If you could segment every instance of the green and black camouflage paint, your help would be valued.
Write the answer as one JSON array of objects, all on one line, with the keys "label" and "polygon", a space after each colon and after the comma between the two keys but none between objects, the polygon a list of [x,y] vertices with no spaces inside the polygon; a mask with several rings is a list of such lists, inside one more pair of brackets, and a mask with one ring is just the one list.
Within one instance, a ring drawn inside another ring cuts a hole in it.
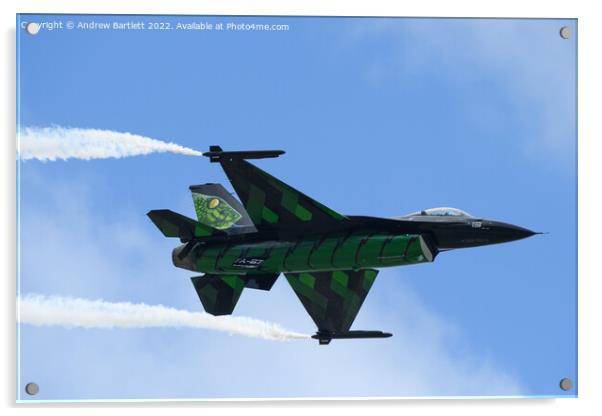
[{"label": "green and black camouflage paint", "polygon": [[[192,251],[193,264],[190,270],[211,274],[243,274],[293,272],[345,270],[358,270],[366,268],[378,268],[414,264],[432,261],[433,255],[421,235],[398,235],[383,233],[353,233],[301,239],[290,241],[280,241],[276,240],[245,244],[213,244],[209,245],[199,244]],[[245,259],[248,263],[241,263],[241,259]]]},{"label": "green and black camouflage paint", "polygon": [[320,330],[335,334],[348,331],[377,275],[377,268],[412,264],[433,261],[433,252],[421,234],[388,232],[377,228],[355,227],[348,217],[336,212],[245,161],[240,159],[220,161],[241,202],[233,198],[221,185],[213,184],[190,186],[198,222],[168,210],[153,210],[148,215],[167,237],[179,237],[186,244],[174,250],[173,261],[176,266],[204,274],[191,279],[206,312],[216,315],[231,314],[244,288],[270,290],[280,273],[284,273],[287,280]]}]

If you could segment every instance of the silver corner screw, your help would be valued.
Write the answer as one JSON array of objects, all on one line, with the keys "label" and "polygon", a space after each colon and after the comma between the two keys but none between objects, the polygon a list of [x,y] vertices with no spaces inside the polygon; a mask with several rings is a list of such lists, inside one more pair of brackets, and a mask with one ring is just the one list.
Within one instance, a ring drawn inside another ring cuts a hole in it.
[{"label": "silver corner screw", "polygon": [[566,26],[562,26],[559,32],[561,38],[565,39],[569,39],[571,35],[571,31],[570,27]]},{"label": "silver corner screw", "polygon": [[36,395],[39,391],[39,387],[36,383],[30,382],[31,383],[27,383],[25,387],[25,390],[28,395]]}]

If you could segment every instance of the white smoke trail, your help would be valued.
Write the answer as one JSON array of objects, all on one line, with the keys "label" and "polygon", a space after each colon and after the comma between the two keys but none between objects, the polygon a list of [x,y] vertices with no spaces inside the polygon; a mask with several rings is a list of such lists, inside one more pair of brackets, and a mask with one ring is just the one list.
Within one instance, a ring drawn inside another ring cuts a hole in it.
[{"label": "white smoke trail", "polygon": [[43,161],[54,161],[58,159],[65,160],[72,158],[87,160],[109,158],[119,158],[161,152],[167,152],[193,156],[202,156],[202,152],[178,145],[138,135],[107,130],[74,128],[66,128],[58,126],[51,127],[26,127],[20,130],[18,147],[20,154],[21,160],[37,159]]},{"label": "white smoke trail", "polygon": [[294,339],[306,339],[310,336],[286,330],[278,325],[253,318],[233,316],[215,316],[202,312],[193,312],[166,307],[162,305],[147,305],[143,303],[136,304],[125,302],[112,303],[101,300],[91,300],[87,299],[29,294],[18,299],[20,318],[20,323],[38,326],[53,326],[109,329],[118,328],[186,327],[200,329],[207,329],[227,332],[233,334],[270,340],[284,341]]}]

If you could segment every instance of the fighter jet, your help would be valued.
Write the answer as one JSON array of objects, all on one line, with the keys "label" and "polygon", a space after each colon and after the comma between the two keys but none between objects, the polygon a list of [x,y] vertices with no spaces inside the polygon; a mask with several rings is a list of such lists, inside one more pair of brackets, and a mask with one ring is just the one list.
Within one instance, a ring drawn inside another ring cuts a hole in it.
[{"label": "fighter jet", "polygon": [[202,154],[215,163],[220,163],[239,199],[234,198],[221,184],[190,185],[197,221],[166,209],[149,211],[147,215],[166,237],[179,238],[182,244],[172,251],[172,260],[176,267],[202,273],[191,280],[205,311],[213,315],[231,315],[244,288],[269,291],[282,272],[319,330],[312,337],[324,345],[335,339],[364,338],[386,338],[393,334],[380,331],[350,330],[351,326],[378,273],[378,268],[433,262],[440,252],[457,249],[514,241],[537,234],[531,230],[503,222],[474,217],[457,208],[431,208],[394,218],[343,215],[315,200],[250,163],[248,159],[273,158],[286,153],[281,150],[259,151],[224,151],[218,146],[211,146],[210,151]]}]

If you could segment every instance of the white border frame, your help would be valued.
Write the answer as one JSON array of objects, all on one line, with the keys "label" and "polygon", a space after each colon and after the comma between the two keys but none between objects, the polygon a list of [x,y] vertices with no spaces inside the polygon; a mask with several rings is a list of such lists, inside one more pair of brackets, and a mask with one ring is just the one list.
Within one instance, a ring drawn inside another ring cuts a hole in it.
[{"label": "white border frame", "polygon": [[[182,413],[198,415],[199,407],[210,408],[211,412],[238,411],[281,414],[283,408],[296,414],[311,412],[349,412],[359,414],[378,409],[379,413],[398,413],[400,409],[423,413],[482,414],[505,414],[517,410],[549,415],[573,413],[588,414],[602,408],[600,352],[602,348],[599,324],[595,320],[602,314],[599,297],[602,293],[600,266],[595,261],[596,235],[600,228],[602,210],[598,178],[602,178],[600,158],[600,142],[602,138],[600,123],[600,75],[602,71],[598,40],[602,39],[601,16],[595,9],[595,2],[577,4],[573,2],[512,0],[489,2],[471,0],[449,1],[442,0],[393,4],[384,0],[359,1],[353,0],[297,0],[285,2],[276,0],[223,0],[219,2],[207,0],[164,0],[153,4],[132,0],[89,1],[78,3],[67,0],[55,0],[50,4],[42,0],[5,0],[0,4],[4,38],[2,44],[4,97],[1,115],[5,133],[2,175],[3,203],[1,207],[3,236],[0,249],[4,266],[2,348],[4,363],[0,382],[3,406],[12,414],[17,407],[29,414],[41,410],[52,414],[79,413],[85,408],[86,412],[104,414],[108,411],[118,414],[163,414],[167,407]],[[579,399],[491,399],[461,400],[455,399],[325,400],[184,402],[16,404],[15,299],[16,252],[15,207],[15,15],[19,13],[62,13],[274,15],[479,17],[528,17],[579,18],[579,60],[578,65],[579,103],[579,210]]]}]

